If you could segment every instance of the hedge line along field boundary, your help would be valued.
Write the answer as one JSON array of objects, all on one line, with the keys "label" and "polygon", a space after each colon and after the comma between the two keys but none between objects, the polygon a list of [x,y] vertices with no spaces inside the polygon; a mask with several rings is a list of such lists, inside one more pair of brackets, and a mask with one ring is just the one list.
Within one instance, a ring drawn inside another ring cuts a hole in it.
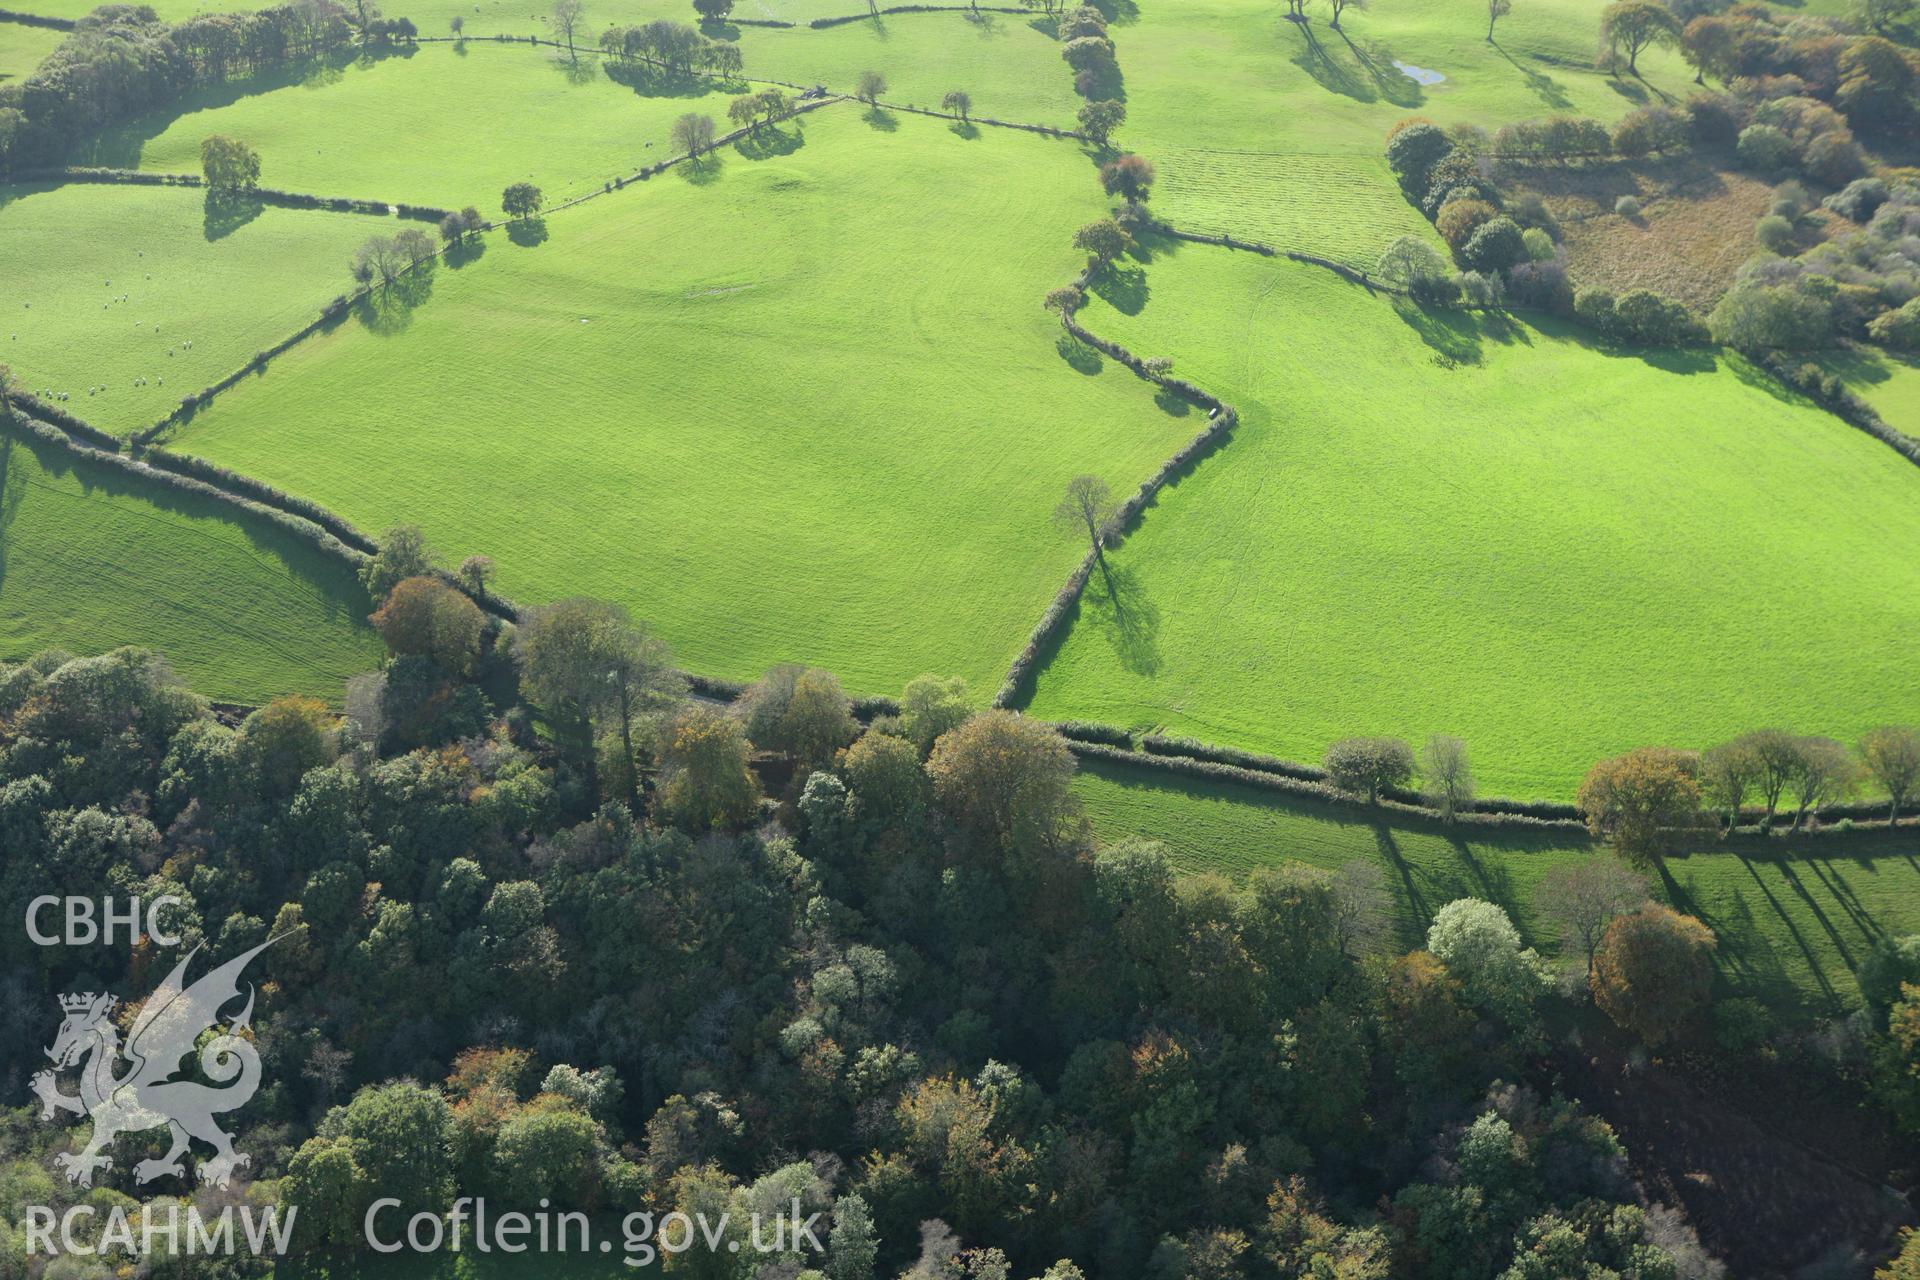
[{"label": "hedge line along field boundary", "polygon": [[[342,196],[327,196],[272,188],[252,187],[236,190],[235,198],[252,199],[268,205],[298,209],[396,217],[415,221],[438,222],[452,211],[443,208],[402,202]],[[24,170],[11,176],[11,182],[43,181],[84,184],[164,186],[203,189],[207,184],[201,175],[95,167],[59,167]]]},{"label": "hedge line along field boundary", "polygon": [[172,490],[215,501],[250,518],[266,522],[358,571],[372,558],[367,552],[348,545],[311,519],[231,492],[221,487],[193,477],[156,468],[140,460],[82,442],[64,429],[22,412],[0,415],[0,428],[62,450],[81,461]]},{"label": "hedge line along field boundary", "polygon": [[[1141,358],[1120,345],[1093,334],[1078,323],[1070,309],[1061,312],[1062,327],[1075,338],[1125,365],[1140,379],[1160,386],[1210,410],[1208,424],[1139,485],[1135,492],[1120,504],[1102,537],[1101,546],[1132,531],[1146,508],[1168,482],[1222,443],[1238,423],[1237,410],[1193,383],[1149,372]],[[1031,632],[1027,643],[1011,665],[991,704],[1007,710],[1025,699],[1040,656],[1056,643],[1097,562],[1100,548],[1091,545]],[[1084,290],[1094,274],[1091,267],[1075,278],[1074,287]]]},{"label": "hedge line along field boundary", "polygon": [[1920,465],[1920,440],[1904,433],[1885,422],[1874,408],[1847,387],[1835,376],[1826,374],[1810,362],[1797,362],[1786,352],[1768,352],[1757,359],[1764,369],[1785,384],[1798,390],[1850,425],[1879,440],[1916,465]]}]

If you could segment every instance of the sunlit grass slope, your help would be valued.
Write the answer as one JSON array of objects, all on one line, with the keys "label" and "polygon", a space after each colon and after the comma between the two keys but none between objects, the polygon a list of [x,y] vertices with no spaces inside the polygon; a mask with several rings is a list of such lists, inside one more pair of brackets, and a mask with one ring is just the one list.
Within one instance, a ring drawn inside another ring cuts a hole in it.
[{"label": "sunlit grass slope", "polygon": [[452,556],[483,550],[499,557],[501,590],[530,603],[581,592],[618,599],[657,624],[690,669],[741,677],[786,659],[823,663],[861,691],[891,691],[920,671],[958,672],[990,690],[1080,553],[1049,521],[1067,478],[1088,470],[1131,488],[1198,428],[1197,413],[1167,414],[1128,371],[1110,362],[1067,364],[1039,299],[1077,266],[1070,231],[1103,208],[1087,159],[1074,144],[997,129],[963,138],[942,122],[901,115],[878,129],[849,103],[789,123],[763,161],[728,149],[701,170],[676,171],[547,220],[547,241],[528,248],[495,234],[479,262],[438,275],[429,302],[374,331],[356,323],[300,347],[201,414],[180,446],[326,503],[370,530],[412,520]]},{"label": "sunlit grass slope", "polygon": [[8,282],[0,301],[0,363],[10,364],[21,385],[38,393],[65,392],[64,408],[105,429],[126,432],[153,424],[188,394],[217,380],[316,316],[330,299],[353,288],[348,267],[354,248],[369,236],[398,230],[396,219],[264,206],[209,206],[200,191],[129,185],[0,185],[0,277]]},{"label": "sunlit grass slope", "polygon": [[162,651],[193,689],[218,699],[257,703],[289,691],[312,694],[339,703],[347,676],[376,667],[384,650],[364,617],[370,607],[348,568],[266,527],[237,523],[214,504],[145,485],[75,462],[65,455],[0,434],[0,657],[19,659],[53,646],[84,654],[132,644]]},{"label": "sunlit grass slope", "polygon": [[582,194],[667,155],[672,120],[688,111],[705,112],[724,123],[728,96],[704,81],[627,84],[617,82],[593,54],[570,60],[564,51],[470,39],[462,45],[426,44],[409,53],[196,93],[176,110],[135,123],[99,141],[92,162],[165,171],[198,172],[201,141],[214,132],[238,137],[261,153],[263,185],[300,191],[460,207],[471,203],[496,216],[503,187],[524,179],[541,187],[550,204]]},{"label": "sunlit grass slope", "polygon": [[1231,443],[1168,492],[1114,556],[1123,594],[1117,618],[1098,578],[1062,650],[1038,680],[1037,713],[1151,726],[1316,761],[1330,741],[1354,733],[1463,736],[1487,793],[1568,798],[1593,760],[1642,743],[1703,747],[1748,728],[1778,724],[1850,740],[1869,725],[1920,717],[1920,676],[1910,659],[1920,639],[1920,471],[1890,449],[1774,385],[1732,356],[1603,354],[1561,330],[1404,310],[1318,269],[1189,245],[1159,256],[1082,313],[1090,328],[1143,352],[1176,356],[1177,369],[1238,404],[1245,418]]}]

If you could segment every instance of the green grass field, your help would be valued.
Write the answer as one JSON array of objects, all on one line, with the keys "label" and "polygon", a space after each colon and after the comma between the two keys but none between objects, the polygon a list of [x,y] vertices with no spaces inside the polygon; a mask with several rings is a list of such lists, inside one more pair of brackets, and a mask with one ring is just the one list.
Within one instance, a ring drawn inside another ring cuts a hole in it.
[{"label": "green grass field", "polygon": [[1825,353],[1819,361],[1822,367],[1842,377],[1850,389],[1867,401],[1888,425],[1912,435],[1920,436],[1920,360],[1865,346],[1858,346],[1845,350]]},{"label": "green grass field", "polygon": [[[1537,885],[1551,867],[1608,853],[1581,838],[1514,827],[1465,837],[1464,829],[1370,821],[1357,809],[1314,804],[1235,784],[1169,783],[1167,776],[1147,768],[1085,761],[1075,785],[1102,844],[1137,835],[1162,841],[1181,870],[1241,876],[1255,867],[1292,859],[1331,869],[1359,859],[1379,864],[1392,899],[1398,946],[1418,947],[1435,910],[1465,895],[1497,902],[1508,910],[1531,945],[1558,955],[1555,927],[1535,911]],[[1708,846],[1687,856],[1671,858],[1654,886],[1657,896],[1706,921],[1719,936],[1719,969],[1732,987],[1782,1008],[1829,1014],[1859,1003],[1854,971],[1879,935],[1920,932],[1920,835],[1876,838],[1832,837]]]},{"label": "green grass field", "polygon": [[268,527],[236,522],[214,503],[134,482],[7,435],[0,435],[0,658],[19,659],[53,646],[92,654],[125,644],[162,651],[194,690],[217,699],[256,703],[287,692],[309,693],[339,704],[346,676],[376,668],[385,649],[363,618],[370,606],[348,569]]},{"label": "green grass field", "polygon": [[66,392],[64,407],[102,428],[126,433],[153,424],[188,394],[210,384],[316,316],[330,299],[354,288],[348,268],[354,248],[372,234],[392,234],[396,219],[250,205],[238,212],[210,209],[201,191],[102,184],[0,186],[0,274],[9,282],[0,320],[0,362],[10,365],[22,386],[37,392]]},{"label": "green grass field", "polygon": [[1766,381],[1733,357],[1603,354],[1557,329],[1405,310],[1317,269],[1191,244],[1165,250],[1100,289],[1082,317],[1092,330],[1144,353],[1175,355],[1178,371],[1236,403],[1245,418],[1233,441],[1164,494],[1112,561],[1119,575],[1118,613],[1097,574],[1065,644],[1037,681],[1036,714],[1149,726],[1316,761],[1329,741],[1354,733],[1457,734],[1469,743],[1484,794],[1569,798],[1592,760],[1647,742],[1701,748],[1748,728],[1777,724],[1849,740],[1870,725],[1920,716],[1920,678],[1908,658],[1920,636],[1920,473],[1893,451]]},{"label": "green grass field", "polygon": [[1083,101],[1074,94],[1072,71],[1060,57],[1060,44],[1033,19],[1009,14],[982,13],[976,20],[954,13],[899,14],[825,29],[743,30],[740,41],[747,72],[805,84],[822,83],[835,92],[853,93],[863,70],[877,70],[888,79],[887,101],[935,109],[948,91],[968,91],[976,114],[1023,122],[1075,127],[1075,114]]},{"label": "green grass field", "polygon": [[786,125],[776,157],[756,161],[730,149],[699,171],[678,170],[547,219],[547,242],[528,248],[496,233],[478,262],[439,274],[429,301],[379,332],[355,324],[300,346],[196,418],[179,446],[324,502],[370,530],[413,520],[449,555],[496,554],[504,593],[531,603],[581,592],[617,599],[656,623],[690,669],[740,678],[789,659],[829,665],[858,691],[892,691],[920,671],[957,672],[990,691],[1080,553],[1049,521],[1067,477],[1089,469],[1130,488],[1198,429],[1197,414],[1161,410],[1140,380],[1110,361],[1067,363],[1039,298],[1075,268],[1070,230],[1102,209],[1087,157],[1074,144],[993,128],[963,137],[943,122],[897,114],[878,127],[847,103]]},{"label": "green grass field", "polygon": [[[1642,59],[1645,81],[1607,77],[1591,69],[1600,0],[1545,0],[1516,5],[1491,45],[1485,41],[1486,10],[1477,0],[1397,0],[1368,12],[1348,10],[1340,32],[1328,26],[1329,10],[1314,3],[1306,27],[1286,20],[1283,7],[1260,0],[1193,0],[1174,6],[1146,4],[1113,27],[1130,115],[1119,143],[1154,160],[1161,180],[1152,204],[1160,215],[1189,231],[1226,232],[1368,265],[1394,235],[1426,233],[1424,221],[1402,199],[1381,157],[1385,132],[1395,120],[1413,114],[1492,127],[1509,121],[1569,112],[1613,120],[1643,101],[1684,98],[1689,78],[1677,58],[1662,53]],[[1446,79],[1423,87],[1397,69],[1396,62],[1439,73]]]},{"label": "green grass field", "polygon": [[62,40],[66,33],[53,29],[0,20],[0,85],[28,76]]},{"label": "green grass field", "polygon": [[502,189],[525,179],[541,186],[550,205],[590,191],[667,155],[671,122],[683,112],[702,111],[724,124],[728,96],[703,82],[634,87],[614,81],[594,55],[570,62],[564,52],[474,40],[459,46],[444,44],[287,78],[237,84],[194,94],[177,110],[113,131],[98,141],[88,162],[174,172],[198,172],[201,140],[217,132],[239,137],[262,154],[262,185],[306,192],[460,207],[470,203],[497,217]]}]

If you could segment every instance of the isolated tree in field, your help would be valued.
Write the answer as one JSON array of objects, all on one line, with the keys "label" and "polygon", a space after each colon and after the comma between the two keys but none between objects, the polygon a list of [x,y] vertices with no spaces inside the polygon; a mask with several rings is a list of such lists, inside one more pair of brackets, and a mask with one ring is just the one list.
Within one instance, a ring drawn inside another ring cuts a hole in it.
[{"label": "isolated tree in field", "polygon": [[1326,751],[1323,764],[1333,785],[1345,791],[1365,795],[1369,803],[1378,803],[1382,790],[1405,786],[1414,773],[1414,757],[1411,747],[1402,740],[1390,737],[1355,737],[1334,742]]},{"label": "isolated tree in field", "polygon": [[518,182],[508,186],[503,191],[502,208],[505,213],[518,220],[524,220],[539,214],[543,204],[543,195],[538,187],[528,182]]},{"label": "isolated tree in field", "polygon": [[217,134],[204,139],[201,149],[203,174],[208,187],[218,193],[250,188],[257,185],[261,170],[260,156],[244,142],[229,136]]},{"label": "isolated tree in field", "polygon": [[1100,172],[1103,189],[1110,195],[1119,196],[1134,204],[1147,199],[1155,176],[1152,164],[1138,154],[1126,153],[1103,165]]},{"label": "isolated tree in field", "polygon": [[671,144],[696,159],[713,146],[715,135],[715,122],[709,115],[690,112],[677,117],[671,129]]},{"label": "isolated tree in field", "polygon": [[1095,268],[1103,268],[1134,246],[1133,237],[1110,216],[1085,225],[1076,232],[1073,242],[1075,247],[1087,252]]},{"label": "isolated tree in field", "polygon": [[1609,839],[1622,857],[1635,867],[1656,864],[1666,851],[1670,830],[1692,826],[1701,804],[1696,754],[1660,747],[1639,748],[1593,766],[1579,788],[1577,800],[1594,835]]},{"label": "isolated tree in field", "polygon": [[576,32],[584,11],[583,0],[555,0],[552,11],[552,20],[556,32],[565,43],[571,57],[576,57],[574,46]]},{"label": "isolated tree in field", "polygon": [[486,624],[485,615],[466,595],[437,578],[420,575],[400,581],[370,620],[393,654],[427,657],[452,676],[470,674]]},{"label": "isolated tree in field", "polygon": [[1702,755],[1700,776],[1703,802],[1725,815],[1725,829],[1730,833],[1738,823],[1739,812],[1750,792],[1758,785],[1762,769],[1761,759],[1749,737],[1743,737],[1711,748]]},{"label": "isolated tree in field", "polygon": [[1830,738],[1809,736],[1799,739],[1798,764],[1789,778],[1789,786],[1798,806],[1790,829],[1798,830],[1809,811],[1844,800],[1858,785],[1859,773],[1857,764],[1844,745]]},{"label": "isolated tree in field", "polygon": [[715,708],[694,704],[681,709],[669,724],[662,738],[660,795],[663,812],[674,823],[693,832],[739,828],[752,820],[758,808],[761,793],[750,767],[751,749],[738,720]]},{"label": "isolated tree in field", "polygon": [[924,756],[940,736],[964,723],[974,712],[965,678],[955,676],[944,678],[926,674],[909,681],[900,696],[901,717],[906,734]]},{"label": "isolated tree in field", "polygon": [[1104,558],[1104,542],[1111,533],[1117,508],[1106,482],[1097,476],[1084,474],[1069,480],[1065,495],[1055,509],[1054,520],[1057,526],[1087,537],[1092,550],[1104,573],[1112,580]]},{"label": "isolated tree in field", "polygon": [[704,22],[713,23],[723,22],[731,13],[734,7],[735,0],[692,0],[694,10]]},{"label": "isolated tree in field", "polygon": [[1649,901],[1646,880],[1612,856],[1599,855],[1554,867],[1542,876],[1534,892],[1535,911],[1559,925],[1563,950],[1577,945],[1585,957],[1589,981],[1592,977],[1595,955],[1609,924],[1617,917],[1636,910]]},{"label": "isolated tree in field", "polygon": [[1652,903],[1631,914],[1618,917],[1609,926],[1596,953],[1590,985],[1597,1004],[1615,1023],[1655,1047],[1681,1032],[1705,1009],[1713,978],[1714,934],[1698,920]]},{"label": "isolated tree in field", "polygon": [[451,34],[457,39],[463,37],[464,29],[464,15],[455,14],[450,20],[449,26]]},{"label": "isolated tree in field", "polygon": [[1336,30],[1340,28],[1341,15],[1349,8],[1363,10],[1368,7],[1368,0],[1326,0],[1332,12],[1330,26]]},{"label": "isolated tree in field", "polygon": [[1435,734],[1428,738],[1421,751],[1419,765],[1426,791],[1434,804],[1441,809],[1444,819],[1451,824],[1458,810],[1472,806],[1475,786],[1465,742],[1457,737]]},{"label": "isolated tree in field", "polygon": [[972,105],[972,101],[969,93],[963,90],[953,90],[944,95],[942,102],[942,109],[958,116],[963,122],[969,121]]},{"label": "isolated tree in field", "polygon": [[573,752],[590,771],[593,766],[593,730],[610,719],[622,747],[619,793],[638,811],[638,783],[633,731],[637,716],[666,706],[682,691],[665,644],[632,620],[622,606],[584,598],[570,598],[530,612],[515,635],[523,689],[571,741]]},{"label": "isolated tree in field", "polygon": [[1499,19],[1509,14],[1511,10],[1511,0],[1487,0],[1488,24],[1486,38],[1486,43],[1493,43],[1495,24]]},{"label": "isolated tree in field", "polygon": [[1670,8],[1659,0],[1614,0],[1602,13],[1600,32],[1603,66],[1616,68],[1623,54],[1630,74],[1637,74],[1637,57],[1648,48],[1658,45],[1671,47],[1678,42],[1682,30],[1680,20]]},{"label": "isolated tree in field", "polygon": [[1095,145],[1103,147],[1107,145],[1113,132],[1125,122],[1126,110],[1124,103],[1111,100],[1103,100],[1084,104],[1077,113],[1077,121],[1081,133]]},{"label": "isolated tree in field", "polygon": [[887,79],[878,71],[868,70],[861,73],[857,79],[856,98],[872,107],[877,107],[879,97],[888,91]]},{"label": "isolated tree in field", "polygon": [[1890,798],[1889,821],[1897,821],[1905,804],[1920,783],[1920,731],[1910,726],[1885,726],[1868,731],[1861,739],[1858,751],[1868,773]]}]

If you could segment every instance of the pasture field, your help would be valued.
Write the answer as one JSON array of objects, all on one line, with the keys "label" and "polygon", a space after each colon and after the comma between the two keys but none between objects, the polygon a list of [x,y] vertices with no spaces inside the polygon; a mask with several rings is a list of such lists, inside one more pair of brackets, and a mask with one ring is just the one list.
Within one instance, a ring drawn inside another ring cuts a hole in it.
[{"label": "pasture field", "polygon": [[668,154],[671,122],[685,111],[705,112],[724,124],[728,96],[705,81],[619,83],[593,54],[570,61],[564,51],[470,39],[461,45],[442,44],[285,77],[270,77],[192,94],[179,109],[110,132],[99,140],[87,162],[172,172],[198,172],[200,142],[214,132],[236,136],[261,153],[262,185],[305,192],[457,207],[472,204],[497,217],[502,188],[518,180],[534,181],[552,204],[592,191]]},{"label": "pasture field", "polygon": [[890,86],[883,99],[905,105],[937,109],[945,93],[957,89],[969,92],[977,115],[1072,128],[1081,100],[1074,92],[1072,71],[1060,56],[1060,46],[1042,21],[1012,14],[923,13],[894,15],[822,29],[744,30],[739,37],[747,73],[806,84],[821,83],[833,91],[852,94],[863,71],[876,70],[886,77]]},{"label": "pasture field", "polygon": [[[1565,961],[1553,923],[1534,910],[1539,879],[1556,866],[1609,853],[1574,834],[1511,828],[1467,834],[1467,829],[1369,819],[1360,809],[1322,805],[1235,784],[1170,779],[1148,768],[1083,760],[1075,785],[1102,845],[1136,835],[1162,841],[1180,870],[1241,877],[1256,867],[1293,859],[1330,869],[1361,859],[1379,865],[1391,900],[1398,947],[1419,947],[1435,910],[1468,895],[1497,902],[1511,914],[1529,945]],[[1874,839],[1709,842],[1686,856],[1670,858],[1652,886],[1657,897],[1705,921],[1719,937],[1718,966],[1729,986],[1777,1007],[1825,1015],[1859,1004],[1854,972],[1878,937],[1920,931],[1920,834],[1906,833]]]},{"label": "pasture field", "polygon": [[64,407],[103,429],[126,433],[154,424],[182,399],[245,364],[252,355],[314,318],[330,299],[353,288],[348,268],[354,248],[371,235],[393,233],[396,219],[259,205],[208,205],[203,192],[181,188],[78,184],[0,186],[0,273],[8,282],[4,316],[0,314],[0,363],[9,363],[22,386],[37,393],[66,392]]},{"label": "pasture field", "polygon": [[1912,435],[1920,435],[1920,360],[1867,346],[1856,347],[1824,353],[1818,362],[1825,370],[1840,375],[1851,390],[1867,402],[1888,425]]},{"label": "pasture field", "polygon": [[[1615,119],[1641,102],[1684,97],[1689,77],[1679,59],[1664,53],[1642,59],[1643,80],[1611,77],[1591,69],[1598,0],[1547,0],[1515,8],[1498,29],[1498,44],[1486,43],[1486,8],[1476,0],[1405,0],[1343,15],[1344,33],[1328,26],[1326,7],[1312,4],[1306,26],[1286,20],[1283,8],[1260,0],[1196,0],[1176,6],[1127,6],[1113,30],[1130,115],[1118,141],[1152,159],[1160,173],[1155,212],[1186,229],[1237,234],[1370,266],[1388,239],[1403,233],[1430,234],[1401,197],[1381,157],[1385,132],[1398,118],[1417,113],[1444,123],[1469,122],[1487,126],[1563,112]],[[1400,71],[1396,61],[1446,77],[1424,87]]]},{"label": "pasture field", "polygon": [[830,666],[858,692],[890,692],[921,671],[955,672],[990,691],[1081,553],[1049,520],[1067,478],[1090,469],[1129,489],[1199,429],[1198,414],[1160,409],[1144,384],[1116,363],[1063,357],[1040,299],[1078,266],[1070,232],[1103,209],[1088,159],[1075,144],[997,128],[964,136],[945,122],[894,113],[878,128],[852,103],[805,115],[748,155],[735,149],[546,219],[543,235],[493,233],[480,260],[437,277],[429,301],[374,331],[353,324],[299,346],[194,419],[177,446],[323,502],[369,530],[415,521],[447,555],[496,554],[503,593],[530,604],[578,593],[620,600],[654,622],[689,670],[746,678],[781,660]]},{"label": "pasture field", "polygon": [[0,20],[0,86],[11,80],[26,78],[60,43],[67,33],[54,29]]},{"label": "pasture field", "polygon": [[267,526],[238,523],[213,502],[130,481],[9,435],[0,435],[0,658],[19,659],[53,646],[89,654],[131,644],[162,651],[197,692],[221,700],[259,702],[284,693],[308,693],[339,704],[347,676],[377,668],[385,650],[365,618],[370,606],[349,569]]},{"label": "pasture field", "polygon": [[1096,291],[1084,323],[1139,352],[1176,356],[1176,370],[1237,404],[1244,418],[1232,441],[1167,491],[1114,554],[1119,610],[1096,573],[1064,645],[1040,675],[1031,709],[1044,716],[1151,726],[1309,761],[1347,734],[1458,735],[1469,743],[1483,794],[1569,799],[1593,760],[1650,742],[1702,748],[1746,729],[1776,724],[1851,741],[1868,726],[1920,715],[1920,678],[1908,658],[1920,636],[1920,476],[1906,459],[1725,355],[1602,353],[1558,328],[1399,308],[1319,269],[1192,244],[1161,247]]}]

